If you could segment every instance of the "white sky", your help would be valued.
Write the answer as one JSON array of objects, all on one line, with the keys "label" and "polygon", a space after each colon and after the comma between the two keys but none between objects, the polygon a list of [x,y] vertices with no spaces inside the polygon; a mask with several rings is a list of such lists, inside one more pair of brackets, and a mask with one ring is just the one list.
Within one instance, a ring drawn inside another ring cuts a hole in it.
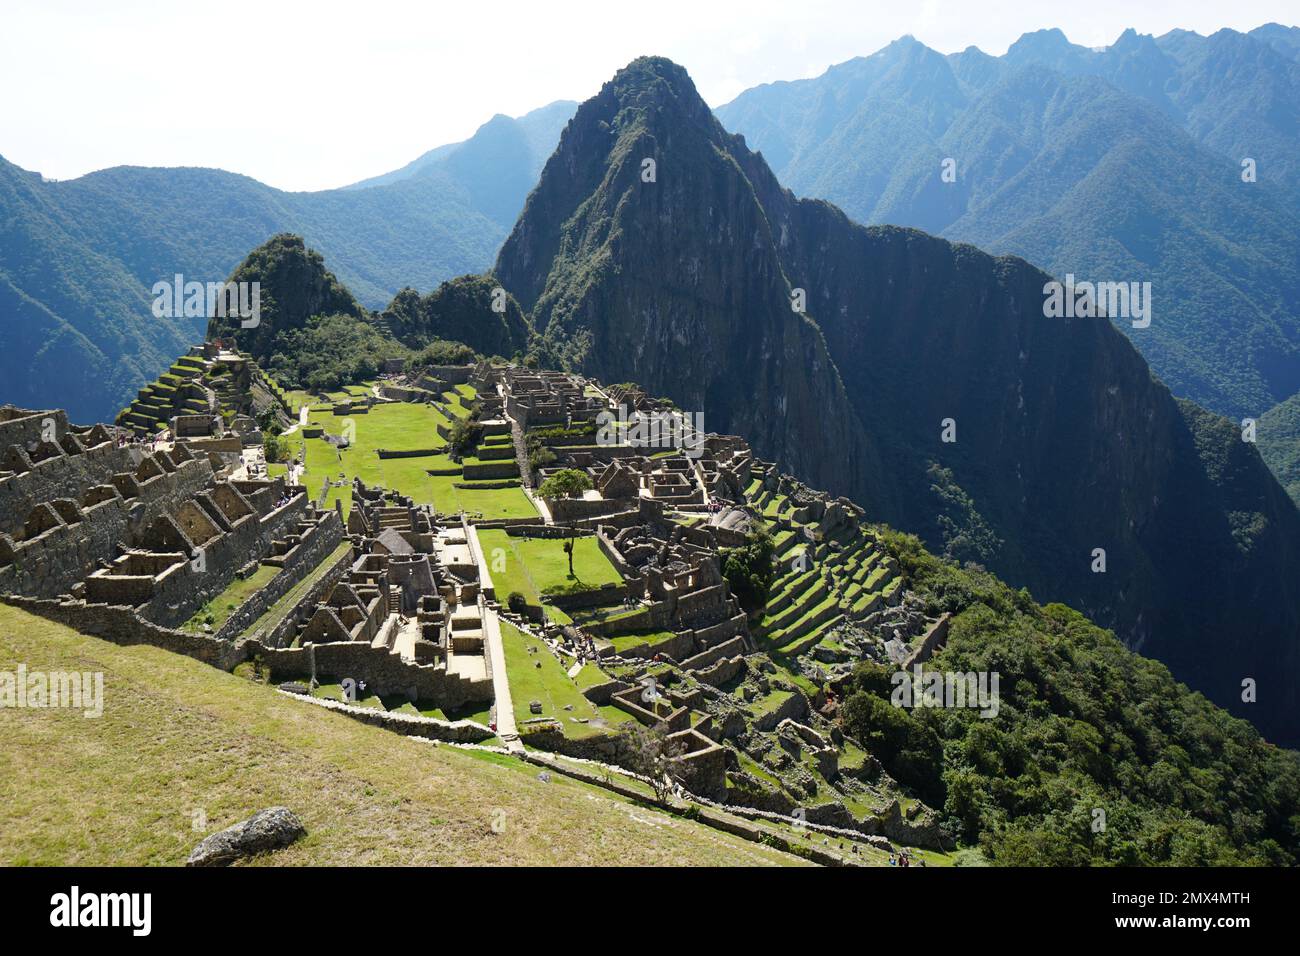
[{"label": "white sky", "polygon": [[1245,31],[1268,21],[1297,24],[1297,0],[1089,0],[1085,3],[1018,0],[897,0],[853,3],[846,0],[639,0],[423,3],[383,0],[298,2],[230,0],[169,3],[162,0],[0,0],[0,156],[60,180],[112,165],[213,166],[249,175],[279,188],[305,190],[335,187],[397,168],[433,146],[464,139],[496,112],[517,115],[557,99],[585,100],[623,64],[640,54],[665,55],[686,67],[706,100],[715,107],[757,83],[819,75],[829,65],[872,52],[907,32],[945,54],[973,45],[997,56],[1023,32],[1058,25],[1076,44],[1108,45],[1128,26],[1157,35],[1177,26],[1206,34],[1225,26]]}]

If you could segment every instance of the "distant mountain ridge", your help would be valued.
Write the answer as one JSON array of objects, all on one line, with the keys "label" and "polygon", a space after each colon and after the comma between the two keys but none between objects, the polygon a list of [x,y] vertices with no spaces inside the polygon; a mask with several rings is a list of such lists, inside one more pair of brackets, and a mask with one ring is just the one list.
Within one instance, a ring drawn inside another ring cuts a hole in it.
[{"label": "distant mountain ridge", "polygon": [[108,420],[204,331],[203,320],[152,316],[150,287],[179,273],[194,281],[220,281],[232,272],[250,250],[283,231],[300,235],[329,258],[332,267],[364,306],[381,309],[405,285],[430,290],[451,277],[484,270],[508,231],[567,117],[565,103],[556,103],[516,120],[496,116],[470,139],[370,187],[297,194],[274,189],[248,177],[213,169],[116,167],[68,181],[49,182],[0,158],[0,324],[8,347],[0,353],[0,400],[28,407],[66,407],[75,421]]},{"label": "distant mountain ridge", "polygon": [[[454,170],[462,180],[474,180],[474,187],[481,190],[483,181],[500,174],[501,159],[508,158],[516,163],[510,174],[523,174],[526,181],[524,195],[532,188],[543,165],[553,151],[562,130],[577,108],[577,102],[560,99],[516,118],[498,114],[482,125],[471,139],[434,148],[397,170],[365,179],[343,188],[351,190],[387,185],[417,176],[430,169],[441,167]],[[508,210],[507,228],[512,225],[522,206],[522,196],[518,205]],[[485,160],[489,163],[486,168],[479,165]]]},{"label": "distant mountain ridge", "polygon": [[[859,222],[910,225],[995,252],[1021,255],[1059,277],[1067,273],[1102,281],[1152,281],[1157,310],[1150,329],[1122,327],[1173,391],[1234,418],[1256,417],[1300,389],[1300,200],[1300,65],[1292,50],[1300,31],[1271,24],[1245,35],[1226,29],[1207,37],[1176,31],[1155,39],[1129,30],[1102,52],[1071,44],[1058,29],[1026,34],[998,58],[973,48],[945,57],[907,36],[874,54],[832,67],[818,78],[756,86],[714,112],[766,158],[782,183],[801,195],[826,198]],[[1254,159],[1256,182],[1242,182],[1245,158]]]},{"label": "distant mountain ridge", "polygon": [[[529,313],[547,358],[609,381],[634,380],[705,416],[706,428],[745,435],[758,451],[812,484],[855,499],[874,517],[923,536],[935,550],[983,564],[1043,600],[1066,600],[1224,706],[1252,719],[1273,739],[1294,740],[1300,703],[1294,688],[1265,675],[1291,674],[1300,662],[1300,598],[1289,584],[1300,571],[1300,515],[1234,424],[1172,396],[1106,319],[1047,319],[1042,312],[1045,274],[1019,258],[994,256],[910,229],[859,226],[825,201],[795,199],[739,136],[728,134],[704,105],[684,69],[658,57],[631,63],[577,110],[499,256],[493,273]],[[1269,682],[1269,701],[1245,706],[1239,696],[1243,677]],[[792,308],[803,293],[807,313]]]}]

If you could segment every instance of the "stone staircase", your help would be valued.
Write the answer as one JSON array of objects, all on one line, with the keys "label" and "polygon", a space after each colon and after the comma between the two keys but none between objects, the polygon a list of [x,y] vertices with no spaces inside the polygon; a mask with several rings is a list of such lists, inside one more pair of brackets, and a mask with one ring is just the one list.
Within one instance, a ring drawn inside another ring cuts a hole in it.
[{"label": "stone staircase", "polygon": [[379,530],[391,529],[409,532],[413,530],[410,512],[409,508],[397,506],[384,506],[377,510]]}]

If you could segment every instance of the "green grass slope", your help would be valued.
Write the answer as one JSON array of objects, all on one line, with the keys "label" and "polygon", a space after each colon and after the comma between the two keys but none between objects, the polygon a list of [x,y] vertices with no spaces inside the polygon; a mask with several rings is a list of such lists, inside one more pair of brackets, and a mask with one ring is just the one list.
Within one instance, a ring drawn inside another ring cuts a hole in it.
[{"label": "green grass slope", "polygon": [[[0,722],[0,864],[179,865],[202,837],[270,805],[285,804],[301,817],[309,833],[300,843],[254,862],[283,865],[761,865],[799,862],[775,850],[634,804],[553,773],[544,783],[536,769],[511,758],[422,743],[289,699],[272,689],[153,647],[120,647],[0,606],[0,671],[15,671],[20,662],[30,670],[103,672],[105,711],[97,720],[67,709],[4,709]],[[207,830],[193,828],[198,813],[205,815]]]}]

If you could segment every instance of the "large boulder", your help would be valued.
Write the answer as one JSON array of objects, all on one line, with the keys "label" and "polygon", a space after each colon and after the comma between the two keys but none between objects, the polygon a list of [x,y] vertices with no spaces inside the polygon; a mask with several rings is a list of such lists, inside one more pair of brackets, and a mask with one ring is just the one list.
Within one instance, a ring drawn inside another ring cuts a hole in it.
[{"label": "large boulder", "polygon": [[297,816],[286,807],[273,807],[259,812],[249,819],[207,837],[196,846],[186,861],[186,866],[224,866],[246,857],[287,846],[306,834],[306,830]]}]

